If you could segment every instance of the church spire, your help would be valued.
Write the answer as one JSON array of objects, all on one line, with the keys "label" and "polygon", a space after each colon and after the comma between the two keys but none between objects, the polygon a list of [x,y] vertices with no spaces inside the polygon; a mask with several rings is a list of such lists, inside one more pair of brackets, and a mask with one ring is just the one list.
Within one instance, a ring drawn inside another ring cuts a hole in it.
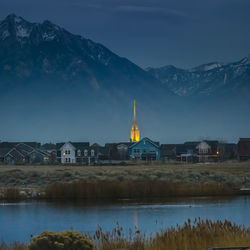
[{"label": "church spire", "polygon": [[136,120],[136,101],[134,99],[134,113],[133,116],[134,114],[133,118],[135,122]]},{"label": "church spire", "polygon": [[131,130],[130,138],[131,142],[138,142],[140,139],[140,134],[138,126],[136,120],[136,101],[134,100],[133,121],[132,127]]}]

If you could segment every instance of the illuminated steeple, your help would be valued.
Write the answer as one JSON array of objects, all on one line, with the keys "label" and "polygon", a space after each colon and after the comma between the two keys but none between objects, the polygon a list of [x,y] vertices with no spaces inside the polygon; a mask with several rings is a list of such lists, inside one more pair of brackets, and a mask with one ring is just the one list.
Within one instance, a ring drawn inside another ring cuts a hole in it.
[{"label": "illuminated steeple", "polygon": [[133,122],[131,130],[131,134],[130,136],[131,142],[138,142],[140,139],[140,134],[136,120],[136,102],[134,99],[134,109],[133,118]]}]

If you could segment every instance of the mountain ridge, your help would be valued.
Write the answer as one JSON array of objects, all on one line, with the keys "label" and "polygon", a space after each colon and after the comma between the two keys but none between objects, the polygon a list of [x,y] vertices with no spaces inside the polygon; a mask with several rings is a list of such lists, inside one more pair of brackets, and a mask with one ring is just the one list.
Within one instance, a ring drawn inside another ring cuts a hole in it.
[{"label": "mountain ridge", "polygon": [[[229,67],[209,64],[210,70],[204,72],[204,65],[195,72],[179,69],[173,66],[166,67],[163,72],[153,72],[146,71],[124,57],[120,57],[104,46],[89,39],[73,34],[49,21],[45,21],[41,23],[31,23],[15,15],[11,15],[0,23],[0,112],[1,116],[0,131],[3,140],[82,140],[90,139],[102,142],[122,140],[129,140],[129,133],[132,123],[132,100],[136,99],[138,114],[138,125],[142,135],[159,141],[178,140],[191,140],[198,137],[224,137],[236,140],[235,136],[241,133],[241,137],[248,135],[250,102],[248,57]],[[228,74],[225,85],[225,72]]]},{"label": "mountain ridge", "polygon": [[146,71],[156,78],[171,91],[180,96],[186,96],[203,95],[207,96],[219,93],[222,94],[231,91],[240,90],[247,88],[248,92],[250,91],[250,55],[249,55],[238,61],[230,63],[225,63],[213,62],[205,64],[189,69],[184,69],[178,68],[172,65],[169,65],[157,68],[147,68]]}]

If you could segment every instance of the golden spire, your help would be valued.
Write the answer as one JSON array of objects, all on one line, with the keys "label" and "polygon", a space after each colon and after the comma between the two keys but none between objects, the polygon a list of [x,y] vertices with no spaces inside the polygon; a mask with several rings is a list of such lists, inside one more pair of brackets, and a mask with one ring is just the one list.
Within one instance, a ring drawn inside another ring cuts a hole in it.
[{"label": "golden spire", "polygon": [[133,122],[131,130],[131,134],[130,136],[131,142],[138,142],[140,139],[140,134],[136,120],[136,102],[134,99],[134,107],[133,118]]},{"label": "golden spire", "polygon": [[134,113],[133,116],[134,114],[133,118],[135,122],[136,120],[136,101],[134,99]]}]

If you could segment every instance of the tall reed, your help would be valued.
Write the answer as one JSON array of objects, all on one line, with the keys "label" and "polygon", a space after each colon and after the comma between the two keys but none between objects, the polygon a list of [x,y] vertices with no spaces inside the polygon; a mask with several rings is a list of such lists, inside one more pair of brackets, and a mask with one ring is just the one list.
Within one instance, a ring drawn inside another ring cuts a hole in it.
[{"label": "tall reed", "polygon": [[[103,232],[102,228],[99,227],[93,237],[93,241],[95,242],[97,250],[116,250],[120,249],[127,250],[206,250],[211,247],[250,246],[250,229],[245,227],[233,224],[227,220],[223,222],[219,221],[214,222],[210,220],[200,220],[199,218],[192,222],[190,219],[181,226],[173,227],[162,231],[148,237],[137,229],[138,230],[130,230],[129,237],[124,237],[123,229],[117,222],[117,226],[110,232]],[[0,245],[0,250],[28,250],[28,246],[16,243],[8,246],[4,244]]]},{"label": "tall reed", "polygon": [[135,233],[130,235],[128,239],[123,236],[122,227],[117,226],[112,232],[104,233],[101,228],[97,229],[94,239],[99,241],[98,249],[107,250],[123,249],[132,250],[206,250],[210,247],[250,246],[250,229],[233,224],[227,220],[223,222],[219,221],[213,222],[210,220],[204,220],[196,219],[192,224],[189,219],[182,227],[178,226],[158,233],[154,236],[148,237],[141,235],[139,231],[135,231]]},{"label": "tall reed", "polygon": [[45,190],[45,194],[46,198],[51,199],[64,199],[68,200],[83,199],[112,199],[155,198],[161,198],[175,196],[198,196],[221,195],[231,195],[235,193],[234,187],[230,184],[212,183],[206,184],[202,183],[198,184],[173,183],[145,181],[139,182],[92,182],[92,183],[81,181],[76,182],[68,183],[59,183],[48,186]]}]

